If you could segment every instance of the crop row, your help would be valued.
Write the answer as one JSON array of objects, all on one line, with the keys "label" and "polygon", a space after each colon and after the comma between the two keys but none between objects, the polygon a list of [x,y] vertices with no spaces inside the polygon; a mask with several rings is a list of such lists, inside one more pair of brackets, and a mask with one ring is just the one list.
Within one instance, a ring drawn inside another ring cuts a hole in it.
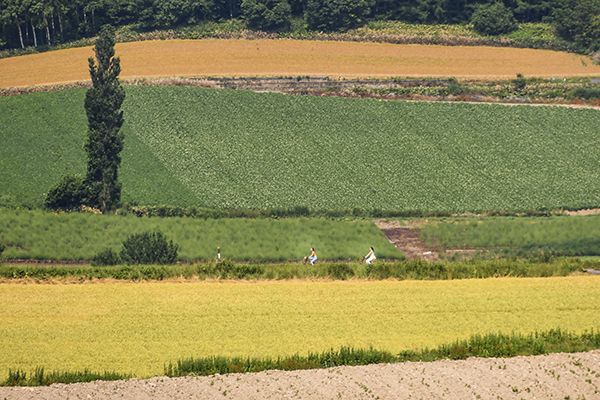
[{"label": "crop row", "polygon": [[[597,206],[600,195],[600,141],[597,134],[600,118],[598,110],[549,107],[430,103],[298,96],[182,87],[126,87],[123,163],[120,174],[123,185],[123,200],[133,204],[255,209],[300,206],[315,210],[353,208],[391,210],[456,211],[582,208]],[[64,173],[85,174],[83,90],[74,90],[0,98],[0,163],[0,195],[40,198]]]}]

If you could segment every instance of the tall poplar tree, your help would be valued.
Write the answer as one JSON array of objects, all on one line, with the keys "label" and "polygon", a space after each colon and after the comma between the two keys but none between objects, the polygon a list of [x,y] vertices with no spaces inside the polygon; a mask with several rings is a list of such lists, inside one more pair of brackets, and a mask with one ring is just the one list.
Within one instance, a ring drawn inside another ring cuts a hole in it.
[{"label": "tall poplar tree", "polygon": [[115,32],[111,26],[104,26],[101,31],[94,47],[97,63],[92,56],[88,60],[93,87],[87,90],[85,101],[85,108],[88,119],[88,131],[85,149],[88,155],[87,175],[85,181],[88,191],[87,205],[99,208],[104,212],[116,206],[120,202],[121,184],[118,180],[118,170],[121,160],[120,153],[123,148],[124,135],[119,132],[124,121],[123,113],[120,109],[125,97],[125,92],[118,79],[121,70],[119,57],[114,57]]}]

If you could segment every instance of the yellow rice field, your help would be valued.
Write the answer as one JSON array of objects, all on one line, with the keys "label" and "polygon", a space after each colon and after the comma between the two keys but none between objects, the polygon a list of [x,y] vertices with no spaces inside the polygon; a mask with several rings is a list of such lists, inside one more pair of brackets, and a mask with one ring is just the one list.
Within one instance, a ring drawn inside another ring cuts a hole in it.
[{"label": "yellow rice field", "polygon": [[28,372],[39,365],[49,370],[112,370],[144,376],[162,374],[164,363],[191,356],[274,356],[325,350],[346,345],[396,351],[429,347],[478,334],[501,331],[526,333],[560,327],[579,333],[600,326],[600,279],[597,275],[559,278],[507,278],[476,280],[439,281],[233,282],[78,284],[70,285],[0,284],[0,379],[5,379],[9,368],[21,368]]},{"label": "yellow rice field", "polygon": [[[484,47],[461,47],[341,42],[279,40],[208,40],[184,40],[148,41],[116,44],[116,51],[122,62],[122,78],[143,77],[202,76],[327,76],[339,78],[435,77],[480,78],[514,78],[517,73],[539,77],[600,76],[600,66],[594,65],[588,57],[561,52],[527,49]],[[9,87],[61,83],[89,80],[87,58],[93,54],[92,47],[84,47],[4,59],[0,59],[0,87]]]}]

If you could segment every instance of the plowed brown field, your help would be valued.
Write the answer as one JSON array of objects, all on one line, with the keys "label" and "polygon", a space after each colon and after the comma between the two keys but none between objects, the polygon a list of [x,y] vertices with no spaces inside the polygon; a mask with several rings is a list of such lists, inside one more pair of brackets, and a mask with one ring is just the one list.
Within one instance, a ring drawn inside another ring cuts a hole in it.
[{"label": "plowed brown field", "polygon": [[[352,78],[365,77],[381,78],[419,76],[423,77],[494,78],[512,78],[518,73],[528,76],[547,77],[584,76],[600,76],[600,66],[593,65],[589,58],[573,54],[543,50],[485,47],[459,47],[340,42],[327,42],[275,40],[170,40],[123,43],[116,45],[116,52],[122,61],[122,78],[144,77],[199,76],[292,76],[302,75]],[[6,87],[61,83],[89,80],[87,58],[93,54],[91,46],[10,58],[0,60],[0,87]]]}]

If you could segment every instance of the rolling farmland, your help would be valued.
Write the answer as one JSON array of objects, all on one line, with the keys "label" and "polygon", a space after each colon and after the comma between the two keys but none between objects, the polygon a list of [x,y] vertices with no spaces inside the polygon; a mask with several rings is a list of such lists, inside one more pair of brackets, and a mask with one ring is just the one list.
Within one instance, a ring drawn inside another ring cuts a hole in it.
[{"label": "rolling farmland", "polygon": [[[409,76],[475,78],[485,79],[496,78],[514,78],[517,73],[536,77],[600,76],[600,66],[594,65],[589,57],[555,51],[508,48],[378,44],[373,43],[330,42],[279,40],[170,40],[121,43],[116,45],[116,55],[122,59],[122,78],[145,77],[198,76],[327,76],[345,78],[367,77],[380,78]],[[10,58],[0,59],[0,88],[20,86],[60,83],[89,80],[87,58],[93,55],[92,46]]]},{"label": "rolling farmland", "polygon": [[[600,195],[600,143],[599,138],[600,112],[592,109],[452,103],[424,103],[299,96],[181,87],[131,87],[126,87],[123,163],[119,174],[123,184],[123,201],[144,205],[201,206],[216,208],[252,208],[304,206],[314,209],[376,208],[386,210],[469,211],[497,209],[584,208],[598,206]],[[0,170],[0,195],[39,198],[65,174],[85,174],[84,144],[86,124],[83,102],[85,90],[70,90],[0,98]]]}]

